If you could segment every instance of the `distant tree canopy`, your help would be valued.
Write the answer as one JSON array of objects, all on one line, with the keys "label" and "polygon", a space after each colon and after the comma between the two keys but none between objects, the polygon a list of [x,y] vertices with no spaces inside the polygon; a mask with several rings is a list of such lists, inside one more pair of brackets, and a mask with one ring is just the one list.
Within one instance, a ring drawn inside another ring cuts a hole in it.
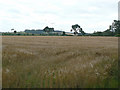
[{"label": "distant tree canopy", "polygon": [[116,30],[115,31],[115,34],[120,34],[120,20],[116,21],[118,20],[114,20],[112,29]]},{"label": "distant tree canopy", "polygon": [[17,31],[14,31],[14,33],[17,33]]},{"label": "distant tree canopy", "polygon": [[79,33],[77,32],[81,32],[82,35],[86,34],[85,33],[81,27],[79,26],[81,25],[76,24],[74,25],[72,25],[72,27],[71,31],[75,30],[74,31],[75,36],[77,34]]},{"label": "distant tree canopy", "polygon": [[54,28],[49,28],[47,25],[43,30],[46,32],[53,32],[54,30]]},{"label": "distant tree canopy", "polygon": [[[72,25],[71,28],[72,26],[71,33],[73,31],[75,35],[79,35],[77,36],[81,35],[79,36],[83,35],[88,36],[88,35],[93,36],[120,36],[120,20],[114,20],[112,24],[110,25],[109,26],[107,30],[100,32],[102,31],[97,31],[93,33],[89,34],[91,33],[85,33],[81,27],[80,25],[76,24]],[[37,30],[33,29],[31,30],[27,29],[26,28],[25,33],[30,33],[32,35],[33,34],[48,35],[64,35],[64,36],[68,34],[63,31],[54,31],[54,28],[51,28],[47,26],[42,30],[41,29]],[[12,34],[16,35],[20,33],[18,32],[14,29],[10,29],[12,30],[10,31],[14,31],[14,33],[12,32],[11,34],[9,33],[5,33],[2,35],[13,35]]]},{"label": "distant tree canopy", "polygon": [[12,32],[13,30],[16,35],[17,31],[15,29],[11,29]]},{"label": "distant tree canopy", "polygon": [[81,27],[77,24],[73,25],[72,24],[72,29],[80,28]]},{"label": "distant tree canopy", "polygon": [[63,31],[63,35],[65,35],[65,31]]},{"label": "distant tree canopy", "polygon": [[94,32],[93,35],[95,35],[102,36],[100,35],[105,36],[114,36],[120,34],[120,20],[114,20],[112,24],[113,25],[110,25],[108,29],[102,32]]},{"label": "distant tree canopy", "polygon": [[104,33],[106,33],[110,35],[115,35],[120,34],[120,20],[114,20],[112,24],[112,25],[109,26],[109,29],[105,30]]}]

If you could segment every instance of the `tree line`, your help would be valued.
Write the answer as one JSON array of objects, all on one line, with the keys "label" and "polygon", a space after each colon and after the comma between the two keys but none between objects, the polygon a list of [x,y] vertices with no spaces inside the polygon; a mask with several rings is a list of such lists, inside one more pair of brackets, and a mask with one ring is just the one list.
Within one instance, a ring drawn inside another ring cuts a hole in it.
[{"label": "tree line", "polygon": [[[102,32],[103,31],[99,31],[95,32],[95,31],[91,34],[86,34],[88,33],[84,32],[83,28],[79,25],[77,24],[71,26],[72,29],[70,31],[72,32],[73,30],[74,35],[76,35],[80,36],[78,35],[82,36],[80,35],[85,36],[120,36],[120,20],[114,20],[112,24],[110,25],[108,29]],[[10,30],[15,32],[13,33],[2,33],[2,35],[22,35],[27,36],[28,35],[29,36],[33,36],[38,35],[38,34],[34,34],[22,33],[17,32],[17,30],[13,29]],[[59,34],[50,34],[50,32],[54,32],[55,31],[54,28],[51,28],[47,26],[42,30],[48,34],[45,35],[54,35],[52,36],[56,35],[56,36]],[[67,36],[66,32],[64,30],[63,33],[61,36]],[[39,34],[40,36],[46,36],[43,34]]]},{"label": "tree line", "polygon": [[114,20],[112,24],[110,25],[108,29],[102,32],[100,31],[95,32],[91,35],[100,36],[120,36],[120,20]]}]

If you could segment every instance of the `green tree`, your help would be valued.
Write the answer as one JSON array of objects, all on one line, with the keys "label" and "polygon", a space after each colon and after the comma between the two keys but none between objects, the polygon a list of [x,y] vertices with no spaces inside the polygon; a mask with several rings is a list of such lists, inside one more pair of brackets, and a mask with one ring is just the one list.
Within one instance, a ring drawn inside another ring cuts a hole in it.
[{"label": "green tree", "polygon": [[17,32],[15,29],[14,33],[16,34]]},{"label": "green tree", "polygon": [[120,20],[114,20],[113,25],[113,29],[115,30],[115,34],[120,34]]},{"label": "green tree", "polygon": [[81,27],[79,26],[81,25],[76,24],[74,25],[72,25],[71,33],[73,30],[74,32],[74,34],[77,35],[79,31],[80,32],[81,32],[82,35],[86,34],[85,33]]},{"label": "green tree", "polygon": [[63,31],[63,35],[65,35],[65,31]]},{"label": "green tree", "polygon": [[112,25],[109,26],[109,29],[105,30],[103,33],[103,35],[107,35],[112,36],[119,34],[120,34],[120,20],[114,20],[112,24]]}]

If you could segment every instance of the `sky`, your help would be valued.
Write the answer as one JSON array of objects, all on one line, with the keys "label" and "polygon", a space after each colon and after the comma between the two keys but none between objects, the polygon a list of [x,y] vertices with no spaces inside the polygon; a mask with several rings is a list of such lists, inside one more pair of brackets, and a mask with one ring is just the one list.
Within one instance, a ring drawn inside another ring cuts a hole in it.
[{"label": "sky", "polygon": [[118,20],[120,20],[120,2],[119,0],[118,9]]},{"label": "sky", "polygon": [[118,20],[118,1],[120,0],[0,0],[0,32],[11,32],[12,27],[13,28],[18,31],[23,31],[26,29],[42,29],[47,26],[52,27],[54,27],[55,30],[60,30],[68,32],[70,32],[71,26],[75,24],[79,24],[83,29],[84,31],[88,33],[92,33],[95,31],[104,31],[109,28],[109,26],[113,21],[114,20]]}]

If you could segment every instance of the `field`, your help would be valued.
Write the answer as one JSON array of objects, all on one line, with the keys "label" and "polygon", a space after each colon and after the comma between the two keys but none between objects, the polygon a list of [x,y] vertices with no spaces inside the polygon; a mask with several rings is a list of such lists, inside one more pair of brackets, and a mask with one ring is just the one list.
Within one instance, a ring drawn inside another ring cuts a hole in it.
[{"label": "field", "polygon": [[117,67],[118,69],[118,38],[116,37],[86,37],[78,36],[80,37],[74,36],[3,36],[2,39],[2,50],[3,48],[2,57],[2,69],[3,67],[2,75],[2,82],[3,88],[114,88],[118,87],[118,78],[117,76],[118,72]]}]

